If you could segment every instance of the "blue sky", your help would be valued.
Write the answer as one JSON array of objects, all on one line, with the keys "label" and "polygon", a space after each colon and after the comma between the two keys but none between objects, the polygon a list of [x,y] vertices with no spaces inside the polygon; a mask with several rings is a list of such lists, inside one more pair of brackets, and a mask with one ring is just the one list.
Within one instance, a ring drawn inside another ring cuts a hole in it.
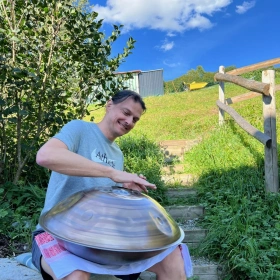
[{"label": "blue sky", "polygon": [[191,69],[195,69],[198,65],[202,65],[205,71],[217,71],[220,65],[229,66],[234,64],[237,68],[267,60],[280,57],[280,22],[280,0],[274,0],[176,0],[89,0],[94,9],[104,21],[102,31],[109,35],[113,24],[124,25],[121,36],[113,46],[113,54],[121,52],[129,37],[133,37],[136,41],[133,52],[120,67],[119,71],[141,70],[145,71],[159,69],[163,69],[165,81],[171,80],[184,74]]}]

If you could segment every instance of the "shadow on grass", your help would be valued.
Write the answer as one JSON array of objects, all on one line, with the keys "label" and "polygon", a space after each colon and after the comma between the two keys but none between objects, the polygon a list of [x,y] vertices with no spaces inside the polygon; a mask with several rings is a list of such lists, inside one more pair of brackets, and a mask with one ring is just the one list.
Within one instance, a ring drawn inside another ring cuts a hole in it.
[{"label": "shadow on grass", "polygon": [[255,168],[248,166],[243,166],[237,169],[225,170],[212,170],[200,177],[193,187],[197,189],[197,202],[205,207],[205,215],[202,221],[200,221],[200,226],[208,230],[208,235],[199,248],[198,253],[223,264],[225,271],[222,279],[280,279],[280,197],[279,193],[268,193],[265,191],[264,172],[264,161],[258,153],[254,154],[258,159],[259,165]]}]

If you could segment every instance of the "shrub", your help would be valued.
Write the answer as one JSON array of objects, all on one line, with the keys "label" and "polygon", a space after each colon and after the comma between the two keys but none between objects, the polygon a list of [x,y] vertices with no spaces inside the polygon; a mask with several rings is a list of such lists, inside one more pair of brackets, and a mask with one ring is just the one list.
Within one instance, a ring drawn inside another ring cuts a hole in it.
[{"label": "shrub", "polygon": [[11,183],[8,183],[1,185],[0,190],[1,199],[0,200],[0,217],[1,221],[0,226],[0,233],[10,237],[12,240],[15,239],[20,240],[25,243],[31,243],[31,233],[34,229],[38,221],[38,218],[43,207],[45,195],[45,190],[35,185],[27,185],[19,183],[17,186]]},{"label": "shrub", "polygon": [[157,144],[148,139],[146,136],[126,136],[119,139],[119,144],[120,148],[123,152],[125,160],[125,171],[133,173],[142,174],[146,177],[149,182],[156,184],[158,190],[149,190],[149,195],[161,203],[166,201],[165,190],[164,183],[161,178],[161,169],[164,163],[164,155]]}]

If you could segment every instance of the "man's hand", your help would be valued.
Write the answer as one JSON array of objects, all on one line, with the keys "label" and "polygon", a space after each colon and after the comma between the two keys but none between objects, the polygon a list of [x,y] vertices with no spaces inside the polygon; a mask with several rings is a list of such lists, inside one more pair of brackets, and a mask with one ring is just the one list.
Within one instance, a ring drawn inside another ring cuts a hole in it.
[{"label": "man's hand", "polygon": [[141,174],[139,175],[125,172],[121,171],[118,171],[112,178],[112,180],[116,182],[123,183],[123,187],[126,188],[139,191],[142,192],[142,191],[147,192],[148,192],[148,189],[146,188],[156,189],[156,188],[155,184],[150,183],[147,181],[145,176]]}]

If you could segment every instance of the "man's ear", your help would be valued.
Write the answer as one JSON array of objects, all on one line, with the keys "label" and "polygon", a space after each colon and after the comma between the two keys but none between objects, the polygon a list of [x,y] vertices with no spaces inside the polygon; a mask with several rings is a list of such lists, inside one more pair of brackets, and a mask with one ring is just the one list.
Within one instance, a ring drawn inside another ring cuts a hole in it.
[{"label": "man's ear", "polygon": [[106,112],[112,107],[113,103],[111,99],[107,101],[106,106]]}]

